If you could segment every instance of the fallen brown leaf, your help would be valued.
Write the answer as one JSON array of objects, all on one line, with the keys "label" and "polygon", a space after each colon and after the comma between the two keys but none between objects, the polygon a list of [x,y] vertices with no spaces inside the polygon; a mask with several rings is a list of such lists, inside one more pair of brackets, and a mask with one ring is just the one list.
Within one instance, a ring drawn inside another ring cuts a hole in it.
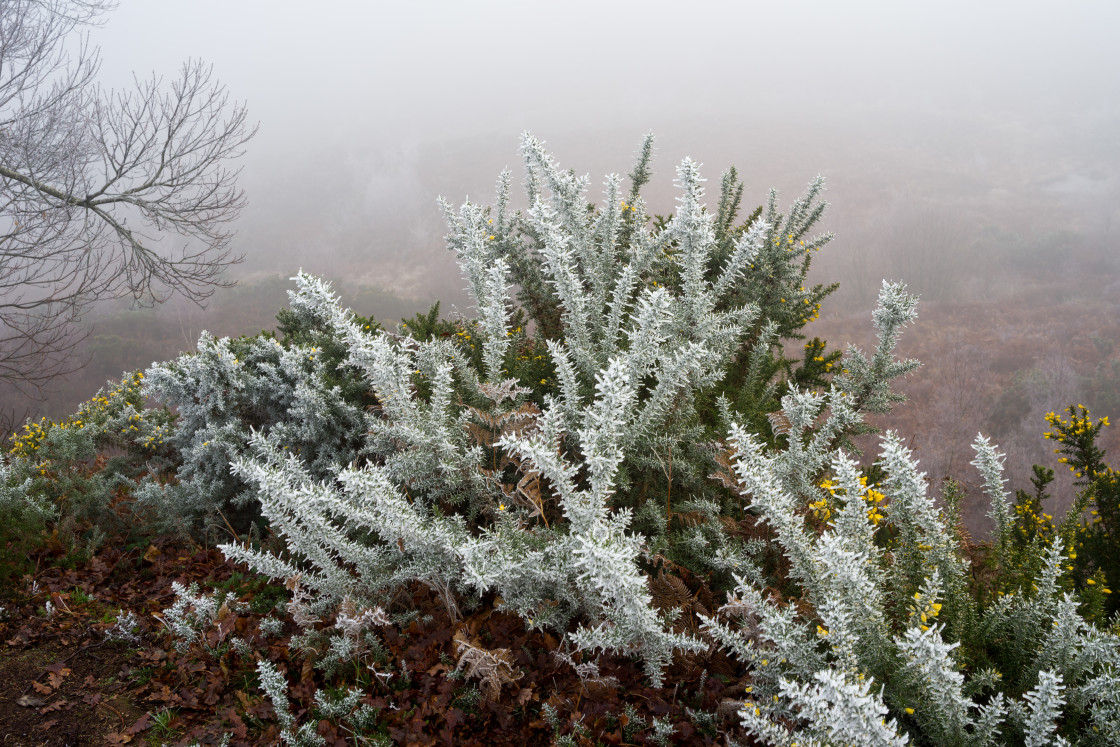
[{"label": "fallen brown leaf", "polygon": [[145,713],[124,732],[127,735],[135,735],[151,727],[150,718],[150,714]]},{"label": "fallen brown leaf", "polygon": [[63,662],[59,661],[45,667],[45,671],[57,674],[64,677],[70,674],[71,671]]},{"label": "fallen brown leaf", "polygon": [[59,699],[40,709],[39,713],[43,715],[62,708],[70,702],[64,699]]},{"label": "fallen brown leaf", "polygon": [[67,668],[63,668],[60,672],[49,671],[48,676],[48,680],[51,687],[57,689],[62,684],[64,677],[68,675],[71,670]]}]

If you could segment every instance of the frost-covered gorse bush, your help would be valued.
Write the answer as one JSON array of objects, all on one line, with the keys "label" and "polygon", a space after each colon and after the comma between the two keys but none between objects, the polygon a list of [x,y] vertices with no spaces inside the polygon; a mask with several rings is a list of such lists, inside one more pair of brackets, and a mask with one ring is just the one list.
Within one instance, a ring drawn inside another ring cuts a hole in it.
[{"label": "frost-covered gorse bush", "polygon": [[[867,489],[854,462],[843,451],[829,447],[831,429],[851,416],[844,392],[790,394],[783,401],[783,416],[790,425],[788,449],[770,450],[737,425],[731,431],[739,482],[753,509],[772,527],[790,563],[789,579],[797,585],[798,605],[744,581],[720,613],[742,623],[736,628],[717,618],[706,618],[706,628],[751,669],[754,683],[739,715],[749,735],[775,745],[851,743],[893,745],[908,743],[911,736],[937,745],[1043,744],[1118,744],[1120,639],[1089,625],[1078,615],[1078,599],[1060,589],[1064,560],[1060,543],[1048,548],[1034,583],[1004,596],[988,608],[977,610],[969,593],[969,565],[961,558],[953,518],[936,509],[914,460],[895,433],[885,434],[878,462],[885,475],[881,488],[886,497],[881,517],[867,510]],[[974,444],[996,525],[993,547],[998,555],[1012,529],[999,452],[981,436]],[[833,520],[819,533],[806,524],[806,507],[821,499],[834,503]],[[970,658],[985,650],[1008,664],[1006,671],[982,667]],[[823,472],[830,476],[825,489],[817,482]],[[879,330],[890,333],[890,319]]]},{"label": "frost-covered gorse bush", "polygon": [[230,472],[230,463],[246,454],[252,432],[266,433],[276,445],[297,454],[311,474],[320,479],[332,477],[339,464],[349,463],[360,455],[366,426],[361,395],[350,390],[345,374],[337,371],[338,354],[321,335],[304,333],[282,341],[271,335],[217,339],[203,332],[195,352],[149,368],[144,379],[144,393],[178,410],[178,418],[167,439],[182,459],[174,482],[168,484],[152,479],[145,482],[138,491],[140,499],[174,522],[213,524],[219,521],[219,512],[242,525],[256,516],[256,491]]},{"label": "frost-covered gorse bush", "polygon": [[[523,139],[530,207],[525,215],[508,212],[508,174],[501,178],[497,208],[444,206],[451,229],[449,238],[476,301],[479,321],[473,330],[481,361],[455,342],[371,330],[344,308],[325,282],[300,274],[291,313],[331,329],[347,354],[339,364],[360,371],[376,399],[359,461],[340,460],[329,480],[273,431],[254,431],[249,452],[233,461],[234,476],[253,486],[273,530],[285,539],[287,552],[279,555],[234,544],[222,546],[227,554],[276,579],[302,575],[302,583],[328,600],[348,597],[372,604],[398,585],[421,581],[440,595],[454,621],[462,599],[493,591],[530,625],[552,626],[583,651],[621,652],[639,655],[651,680],[658,682],[674,651],[706,650],[706,642],[671,630],[672,616],[656,612],[640,563],[650,551],[644,536],[632,530],[633,509],[645,506],[631,491],[635,470],[666,460],[680,485],[713,472],[718,444],[697,448],[706,431],[696,404],[720,382],[762,319],[782,316],[784,303],[809,306],[810,293],[791,286],[769,306],[743,299],[743,283],[783,266],[807,268],[806,254],[828,237],[802,244],[822,206],[812,206],[820,183],[784,218],[772,205],[726,242],[717,227],[719,217],[705,210],[699,166],[686,158],[677,169],[678,209],[661,227],[652,228],[636,193],[623,200],[618,177],[608,177],[602,207],[588,210],[587,181],[560,170],[535,139]],[[531,388],[509,376],[524,329],[514,325],[509,269],[525,239],[533,242],[553,304],[560,310],[557,335],[543,340],[558,383],[536,403],[528,400]],[[912,366],[890,361],[891,330],[872,361],[853,350],[835,390],[852,413],[890,401],[886,383]],[[720,541],[707,552],[728,567],[751,564],[745,550],[718,534]],[[900,287],[888,286],[877,319],[908,303]],[[753,341],[754,357],[770,356],[778,322],[769,320],[763,342]],[[828,437],[842,440],[859,421],[836,419]],[[479,423],[497,428],[489,441],[472,438]],[[648,143],[636,173],[648,168]],[[536,489],[525,489],[525,477],[537,480]],[[795,271],[781,283],[801,282]],[[721,411],[735,412],[725,399]]]}]

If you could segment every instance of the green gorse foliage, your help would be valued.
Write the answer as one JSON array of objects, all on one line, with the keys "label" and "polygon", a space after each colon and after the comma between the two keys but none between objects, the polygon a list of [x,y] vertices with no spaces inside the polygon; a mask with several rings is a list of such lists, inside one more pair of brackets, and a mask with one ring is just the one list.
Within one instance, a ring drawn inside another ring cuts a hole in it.
[{"label": "green gorse foliage", "polygon": [[[119,511],[111,510],[115,500],[131,505],[138,480],[145,477],[151,479],[164,478],[179,462],[171,440],[175,416],[164,408],[145,408],[142,392],[143,372],[126,373],[119,382],[111,382],[78,408],[77,412],[56,422],[46,419],[27,423],[11,437],[11,446],[6,458],[0,459],[0,510],[5,514],[4,532],[23,550],[53,521],[76,549],[93,551],[106,533],[129,528]],[[123,512],[132,525],[146,526],[151,518],[144,510]],[[78,542],[77,532],[85,533],[84,543]]]}]

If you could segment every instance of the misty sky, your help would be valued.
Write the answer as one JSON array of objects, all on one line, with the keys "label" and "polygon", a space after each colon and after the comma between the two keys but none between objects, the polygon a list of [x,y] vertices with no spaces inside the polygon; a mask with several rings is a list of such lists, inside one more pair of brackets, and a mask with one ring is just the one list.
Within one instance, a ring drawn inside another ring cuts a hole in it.
[{"label": "misty sky", "polygon": [[1047,110],[1075,107],[1090,116],[1112,106],[1120,89],[1115,31],[1120,27],[1120,6],[1114,3],[720,2],[386,2],[206,0],[124,0],[96,37],[102,47],[104,81],[118,83],[133,71],[173,71],[185,57],[209,60],[237,97],[246,99],[263,125],[259,150],[310,146],[327,137],[404,138],[456,138],[491,132],[628,125],[641,129],[669,121],[715,118],[733,127],[761,111],[798,118],[827,116],[824,106],[884,115],[907,108],[969,110],[1047,117]]},{"label": "misty sky", "polygon": [[[1083,186],[1105,203],[1118,193],[1112,173],[1089,173],[1116,164],[1120,57],[1120,3],[916,2],[384,2],[216,0],[123,0],[91,37],[102,48],[101,82],[114,87],[155,72],[172,77],[185,58],[204,58],[261,127],[244,162],[243,181],[251,203],[239,225],[239,243],[251,268],[289,272],[293,262],[336,274],[357,260],[396,256],[399,277],[406,275],[401,258],[440,243],[442,225],[434,197],[487,199],[500,168],[517,165],[517,135],[527,128],[548,142],[562,164],[590,174],[596,190],[605,171],[626,172],[643,131],[659,135],[656,181],[669,185],[673,164],[687,154],[703,162],[712,181],[727,164],[739,165],[755,203],[774,185],[790,200],[818,171],[829,177],[834,216],[854,246],[871,241],[868,216],[875,211],[907,214],[917,203],[945,201],[955,179],[976,193],[968,199],[1013,202],[1021,190],[1052,182],[1076,193]],[[1106,205],[1091,220],[1112,221]]]}]

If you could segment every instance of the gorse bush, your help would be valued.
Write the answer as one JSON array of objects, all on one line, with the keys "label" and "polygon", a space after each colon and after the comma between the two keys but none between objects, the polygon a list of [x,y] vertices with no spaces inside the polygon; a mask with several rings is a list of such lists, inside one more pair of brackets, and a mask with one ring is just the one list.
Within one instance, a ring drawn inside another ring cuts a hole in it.
[{"label": "gorse bush", "polygon": [[2,531],[22,550],[29,549],[51,520],[60,539],[85,552],[92,551],[106,534],[149,524],[150,517],[144,509],[136,510],[134,494],[139,479],[167,479],[179,462],[169,438],[174,431],[174,414],[163,408],[145,408],[141,391],[144,373],[133,372],[103,389],[79,407],[78,412],[57,422],[46,419],[27,423],[12,436],[8,457],[0,466],[0,509],[6,517]]},{"label": "gorse bush", "polygon": [[[372,604],[392,589],[418,580],[437,592],[456,621],[460,598],[493,592],[529,625],[554,627],[581,650],[637,654],[656,683],[676,650],[701,651],[707,643],[669,629],[670,618],[655,611],[641,565],[644,537],[629,531],[634,516],[662,510],[638,476],[654,468],[666,473],[665,514],[672,516],[669,488],[718,517],[717,485],[704,480],[717,466],[699,406],[733,366],[747,343],[747,367],[764,368],[783,329],[793,329],[784,305],[810,306],[815,294],[801,290],[808,254],[823,238],[803,248],[801,237],[819,214],[817,181],[786,218],[772,205],[729,243],[720,241],[715,218],[703,208],[699,167],[687,159],[676,169],[681,203],[674,217],[650,231],[639,196],[621,199],[618,178],[608,178],[604,206],[588,210],[585,181],[559,170],[534,138],[524,139],[530,207],[526,215],[507,213],[509,176],[503,176],[495,209],[466,204],[458,212],[445,205],[454,248],[477,304],[478,319],[465,352],[463,343],[369,329],[344,308],[325,283],[301,274],[290,313],[332,328],[349,355],[340,364],[361,370],[379,404],[367,422],[362,464],[344,464],[330,482],[268,432],[253,433],[251,455],[233,461],[233,474],[258,488],[262,512],[287,542],[283,555],[225,544],[225,553],[274,578],[295,576],[326,601],[351,597]],[[514,325],[509,289],[510,267],[526,236],[532,242],[554,307],[560,308],[558,336],[542,340],[556,377],[556,389],[534,403],[520,381],[507,377],[523,349],[524,325]],[[871,361],[853,350],[835,383],[853,417],[835,421],[828,438],[841,441],[858,427],[860,408],[884,409],[891,400],[886,383],[915,365],[889,359],[898,326],[884,322],[884,343]],[[746,547],[720,532],[704,538],[707,565],[725,570],[754,564]],[[785,286],[771,304],[741,303],[742,284],[758,274]],[[883,315],[909,303],[900,287],[886,287]],[[722,418],[738,413],[732,402],[718,399]]]},{"label": "gorse bush", "polygon": [[143,383],[145,393],[178,410],[178,421],[169,439],[183,459],[173,484],[148,481],[137,491],[141,500],[171,521],[217,523],[220,512],[240,528],[258,516],[254,491],[230,473],[229,464],[246,453],[251,431],[266,433],[277,443],[297,453],[318,479],[329,477],[338,464],[348,463],[359,456],[365,424],[362,398],[337,370],[339,355],[314,326],[313,318],[287,345],[271,335],[219,340],[203,333],[196,352],[150,368]]},{"label": "gorse bush", "polygon": [[[1081,613],[1088,619],[1101,621],[1120,610],[1120,595],[1113,594],[1113,588],[1120,588],[1120,476],[1105,460],[1106,453],[1097,444],[1101,431],[1111,425],[1107,416],[1093,420],[1088,409],[1080,405],[1072,405],[1064,410],[1065,416],[1051,411],[1045,418],[1049,428],[1043,437],[1055,444],[1054,453],[1060,455],[1056,462],[1073,474],[1079,495],[1060,522],[1044,510],[1048,497],[1047,488],[1055,479],[1054,470],[1041,465],[1034,465],[1032,481],[1033,492],[1017,491],[1014,507],[1015,523],[1012,539],[1015,555],[1007,565],[1011,568],[1028,568],[1041,551],[1058,541],[1067,549],[1063,557],[1066,589],[1078,591],[1083,600]],[[1009,580],[1012,574],[1006,573],[1002,576]]]},{"label": "gorse bush", "polygon": [[[853,461],[822,438],[834,420],[847,418],[846,403],[833,392],[826,395],[793,393],[783,399],[783,412],[790,425],[788,449],[766,450],[755,436],[736,426],[731,431],[740,483],[755,509],[776,532],[798,588],[793,599],[766,593],[758,585],[743,583],[720,613],[743,624],[736,628],[719,618],[707,618],[707,629],[751,668],[755,683],[740,715],[749,734],[770,744],[820,743],[905,744],[909,739],[937,745],[1052,744],[1068,737],[1082,744],[1116,744],[1120,702],[1115,695],[1120,638],[1087,624],[1078,613],[1079,597],[1061,590],[1064,558],[1060,542],[1043,549],[1037,576],[981,610],[970,593],[968,572],[951,519],[933,505],[921,474],[896,433],[884,436],[878,464],[883,469],[881,518],[868,513],[866,485]],[[981,436],[974,445],[997,527],[993,543],[995,554],[1005,553],[1013,531],[1010,503],[1003,490],[1001,455]],[[805,524],[806,507],[822,499],[835,504],[833,519],[818,533]],[[825,496],[815,480],[822,468],[830,473]],[[830,410],[821,426],[813,427],[826,407]]]},{"label": "gorse bush", "polygon": [[[57,422],[44,419],[29,423],[12,436],[10,455],[14,472],[20,479],[29,480],[30,495],[50,500],[56,510],[85,520],[106,519],[110,513],[106,510],[116,488],[129,489],[142,472],[165,473],[178,462],[170,441],[174,428],[174,416],[164,408],[145,408],[142,394],[143,372],[134,372],[99,392],[80,406],[76,413]],[[104,455],[105,463],[94,469],[94,461]]]},{"label": "gorse bush", "polygon": [[9,449],[0,459],[0,595],[7,596],[16,591],[15,580],[32,568],[31,554],[46,548],[54,563],[73,564],[95,552],[108,536],[115,534],[133,535],[152,529],[152,513],[137,505],[135,494],[138,482],[145,478],[165,480],[172,476],[179,460],[168,438],[174,428],[174,415],[163,408],[145,408],[141,392],[142,372],[132,372],[109,384],[67,417],[56,422],[45,418],[27,423],[11,436]]},{"label": "gorse bush", "polygon": [[[675,656],[726,651],[744,666],[751,683],[738,711],[742,734],[772,744],[1118,744],[1120,639],[1107,626],[1116,571],[1117,481],[1094,443],[1100,428],[1082,410],[1050,423],[1085,491],[1059,526],[1042,509],[1052,471],[1036,468],[1033,493],[1005,494],[1001,453],[981,435],[973,444],[996,530],[985,549],[972,548],[959,530],[961,490],[947,482],[939,509],[901,436],[887,432],[873,461],[860,465],[852,438],[873,431],[865,417],[902,401],[891,384],[919,364],[894,357],[900,334],[916,317],[916,300],[901,283],[883,283],[872,321],[879,337],[874,351],[835,350],[803,333],[834,286],[805,286],[812,257],[832,236],[811,234],[825,209],[820,178],[783,214],[774,195],[740,222],[743,186],[732,169],[723,176],[715,209],[706,209],[699,166],[687,158],[676,168],[677,206],[672,216],[649,216],[640,189],[650,180],[652,141],[646,138],[627,190],[619,176],[607,176],[599,205],[588,202],[589,179],[559,168],[538,140],[524,136],[526,211],[510,210],[510,173],[501,174],[495,206],[443,204],[453,250],[477,307],[475,319],[441,320],[437,308],[388,329],[345,308],[328,283],[300,272],[276,335],[200,340],[197,352],[154,366],[143,375],[143,393],[178,411],[143,411],[130,399],[98,428],[174,466],[134,475],[136,506],[185,531],[267,526],[270,541],[224,543],[225,555],[288,587],[297,649],[318,652],[319,668],[336,674],[353,661],[380,679],[376,628],[394,623],[385,612],[396,591],[419,583],[438,595],[453,626],[486,601],[560,637],[566,662],[596,675],[601,654],[634,656],[653,685],[661,685]],[[57,504],[33,491],[48,452],[70,436],[41,436],[30,426],[0,483],[0,499],[32,515],[50,514]],[[519,677],[508,657],[459,637],[459,653],[491,699]],[[317,744],[315,729],[292,714],[284,674],[268,661],[257,668],[290,744]],[[224,601],[183,590],[166,623],[189,646]],[[665,604],[666,572],[711,592],[729,592],[727,605],[688,604],[702,625],[684,624],[682,604]],[[366,724],[360,691],[317,695],[320,713]]]},{"label": "gorse bush", "polygon": [[[742,224],[735,224],[743,188],[732,169],[723,177],[718,214],[710,217],[698,204],[703,192],[695,164],[687,163],[681,175],[687,208],[674,219],[648,217],[638,190],[649,178],[652,140],[647,138],[628,193],[622,196],[619,177],[611,177],[603,210],[588,212],[583,196],[587,182],[560,172],[537,141],[527,137],[523,146],[531,201],[550,188],[552,197],[524,215],[507,212],[509,174],[503,174],[498,204],[493,210],[472,206],[460,216],[450,213],[452,249],[468,239],[461,222],[489,215],[477,236],[484,244],[460,255],[480,308],[497,309],[489,295],[493,260],[500,259],[518,290],[519,308],[505,309],[508,344],[490,348],[482,342],[493,337],[494,313],[455,323],[438,321],[438,308],[399,325],[397,333],[424,343],[443,338],[453,344],[461,363],[453,384],[457,398],[477,407],[479,393],[463,377],[494,382],[511,379],[529,390],[521,399],[541,403],[545,395],[561,396],[561,376],[574,377],[567,391],[585,399],[594,391],[594,376],[615,350],[629,346],[624,325],[641,291],[662,288],[666,299],[676,298],[687,285],[690,307],[672,307],[674,334],[694,347],[677,351],[677,367],[690,367],[687,380],[660,383],[656,408],[668,428],[654,444],[646,421],[648,449],[627,449],[613,501],[638,509],[648,494],[685,494],[718,502],[727,498],[708,479],[712,445],[722,432],[721,412],[728,408],[763,430],[788,384],[815,385],[825,382],[839,354],[815,339],[806,345],[804,360],[785,357],[782,342],[796,337],[834,286],[804,288],[811,257],[832,235],[809,235],[823,212],[820,178],[785,216],[777,211],[775,194]],[[347,365],[349,342],[338,337],[325,316],[295,307],[279,313],[279,334],[218,340],[203,334],[196,352],[150,368],[143,391],[180,415],[166,442],[181,460],[175,481],[149,480],[138,491],[141,502],[180,527],[246,527],[259,516],[253,490],[227,467],[246,452],[251,429],[261,431],[299,456],[317,478],[328,478],[334,465],[365,458],[368,419],[363,412],[378,402],[359,366]],[[549,344],[570,338],[569,361],[554,361]],[[719,338],[724,350],[710,352],[706,360],[688,354]],[[707,328],[684,332],[707,308],[712,313]],[[363,330],[376,334],[380,326],[368,318],[355,320]],[[756,245],[752,262],[743,262],[748,246]],[[426,397],[426,382],[414,383]]]}]

